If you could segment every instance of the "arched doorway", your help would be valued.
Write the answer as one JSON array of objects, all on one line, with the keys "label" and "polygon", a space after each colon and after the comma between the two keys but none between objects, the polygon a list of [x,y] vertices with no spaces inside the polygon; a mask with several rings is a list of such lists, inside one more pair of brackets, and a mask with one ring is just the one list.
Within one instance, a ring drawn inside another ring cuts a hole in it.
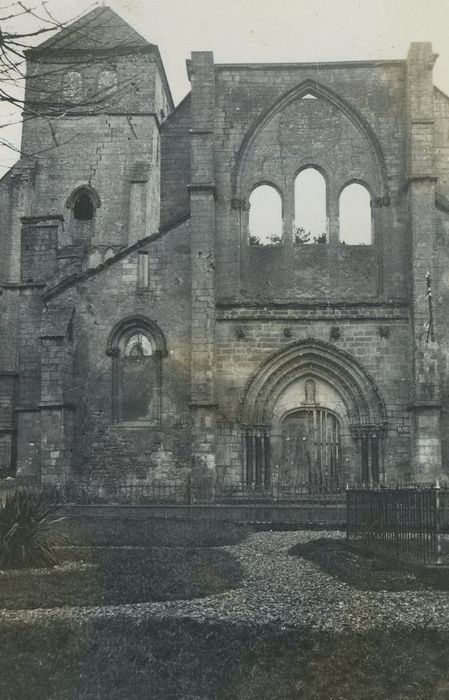
[{"label": "arched doorway", "polygon": [[378,483],[382,474],[382,435],[386,421],[385,406],[376,385],[353,357],[324,342],[309,339],[289,346],[274,355],[261,366],[247,387],[241,405],[241,419],[245,429],[245,455],[244,478],[247,486],[259,488],[271,487],[275,484],[294,484],[305,492],[336,491],[343,489],[347,481]]}]

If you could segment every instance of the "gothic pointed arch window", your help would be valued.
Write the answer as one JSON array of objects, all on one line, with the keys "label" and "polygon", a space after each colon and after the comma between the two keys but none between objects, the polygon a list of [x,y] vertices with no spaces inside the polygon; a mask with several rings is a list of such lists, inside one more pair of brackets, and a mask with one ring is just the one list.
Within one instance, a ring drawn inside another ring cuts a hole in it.
[{"label": "gothic pointed arch window", "polygon": [[133,317],[123,321],[112,331],[106,353],[112,357],[112,397],[113,417],[116,422],[138,424],[157,424],[161,417],[162,358],[166,355],[166,343],[162,332],[154,322],[144,317]]},{"label": "gothic pointed arch window", "polygon": [[273,185],[267,184],[260,184],[253,189],[249,198],[249,243],[252,245],[258,245],[262,246],[278,244],[282,242],[283,226],[282,203],[282,198],[279,192]]},{"label": "gothic pointed arch window", "polygon": [[73,191],[66,202],[66,206],[70,211],[69,220],[70,218],[70,232],[73,243],[87,242],[92,238],[94,231],[96,211],[101,204],[99,197],[94,189],[86,185],[80,187]]},{"label": "gothic pointed arch window", "polygon": [[295,211],[294,220],[294,240],[296,244],[310,243],[328,243],[327,226],[327,205],[326,180],[320,171],[314,167],[307,167],[300,171],[295,179],[294,188]]},{"label": "gothic pointed arch window", "polygon": [[357,182],[352,182],[344,187],[340,195],[339,208],[339,236],[340,242],[350,245],[370,245],[372,242],[372,225],[371,196],[367,186]]}]

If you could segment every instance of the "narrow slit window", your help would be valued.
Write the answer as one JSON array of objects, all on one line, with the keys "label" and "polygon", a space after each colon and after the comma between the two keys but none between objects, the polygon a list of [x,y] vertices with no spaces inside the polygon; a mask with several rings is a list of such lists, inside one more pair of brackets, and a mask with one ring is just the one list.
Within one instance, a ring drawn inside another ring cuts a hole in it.
[{"label": "narrow slit window", "polygon": [[296,244],[328,243],[327,226],[326,182],[322,174],[317,169],[309,167],[301,171],[295,179],[295,209],[294,238]]},{"label": "narrow slit window", "polygon": [[149,284],[149,260],[147,252],[139,252],[138,257],[138,289],[147,289]]},{"label": "narrow slit window", "polygon": [[282,200],[280,194],[273,186],[267,185],[259,185],[252,192],[249,199],[250,208],[249,213],[249,244],[254,245],[264,246],[278,244],[282,242]]},{"label": "narrow slit window", "polygon": [[371,197],[367,188],[359,183],[352,183],[345,187],[340,195],[339,212],[340,242],[350,245],[370,245],[372,241]]}]

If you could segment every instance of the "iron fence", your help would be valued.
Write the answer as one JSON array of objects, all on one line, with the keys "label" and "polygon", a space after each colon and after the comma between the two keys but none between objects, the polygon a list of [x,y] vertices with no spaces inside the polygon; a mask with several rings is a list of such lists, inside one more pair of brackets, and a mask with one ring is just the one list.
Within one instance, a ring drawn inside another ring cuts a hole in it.
[{"label": "iron fence", "polygon": [[41,494],[47,501],[64,505],[72,504],[85,505],[106,504],[110,505],[183,504],[191,504],[192,498],[191,479],[180,479],[178,480],[160,480],[151,482],[137,481],[128,481],[123,483],[108,481],[73,484],[61,484],[53,486],[47,485],[43,486],[23,485],[0,488],[0,502],[4,502],[8,496],[12,496],[16,489],[34,494]]},{"label": "iron fence", "polygon": [[107,504],[130,505],[163,504],[167,505],[174,504],[191,504],[191,479],[180,479],[178,480],[159,480],[150,482],[142,481],[128,481],[124,483],[110,482],[112,481],[58,487],[56,496],[61,504],[76,503],[82,505]]},{"label": "iron fence", "polygon": [[250,484],[243,482],[234,481],[217,482],[215,486],[215,498],[216,502],[237,501],[248,501],[293,503],[306,500],[323,501],[344,495],[346,489],[329,480],[318,485],[313,485],[309,482],[275,481],[269,484],[262,485]]},{"label": "iron fence", "polygon": [[420,563],[441,565],[448,562],[449,489],[436,484],[432,486],[398,486],[394,488],[347,488],[346,507],[347,537],[351,540],[403,560],[412,560]]},{"label": "iron fence", "polygon": [[121,506],[138,506],[137,511],[133,508],[131,517],[160,517],[193,518],[242,522],[263,526],[295,527],[313,525],[344,526],[345,512],[345,494],[327,492],[311,493],[309,485],[300,483],[278,483],[264,489],[237,482],[198,483],[190,477],[178,480],[159,480],[151,482],[136,480],[120,483],[107,481],[49,486],[5,484],[0,485],[0,502],[13,495],[16,489],[41,496],[48,502],[68,507],[69,511],[86,506],[90,514],[120,517]]}]

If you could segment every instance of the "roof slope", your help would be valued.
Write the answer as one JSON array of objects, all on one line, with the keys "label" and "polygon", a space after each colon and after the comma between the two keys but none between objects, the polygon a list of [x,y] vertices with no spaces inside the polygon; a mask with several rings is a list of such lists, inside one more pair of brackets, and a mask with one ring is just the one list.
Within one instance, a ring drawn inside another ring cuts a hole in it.
[{"label": "roof slope", "polygon": [[108,7],[100,7],[89,12],[65,27],[58,33],[48,39],[38,46],[38,50],[72,50],[95,51],[119,47],[128,48],[142,48],[154,46],[148,42],[117,14]]}]

